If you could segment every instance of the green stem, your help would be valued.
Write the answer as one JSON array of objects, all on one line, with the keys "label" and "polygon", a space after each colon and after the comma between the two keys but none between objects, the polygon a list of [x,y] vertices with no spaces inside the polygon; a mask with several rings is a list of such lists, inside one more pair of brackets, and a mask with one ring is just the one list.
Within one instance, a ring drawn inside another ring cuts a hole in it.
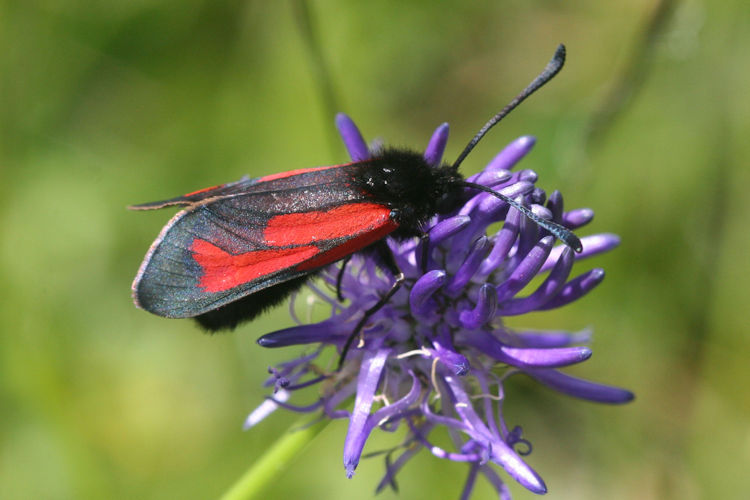
[{"label": "green stem", "polygon": [[266,453],[255,462],[221,498],[221,500],[246,500],[255,498],[285,469],[289,467],[307,445],[326,427],[330,420],[324,419],[308,426],[308,416],[292,426]]}]

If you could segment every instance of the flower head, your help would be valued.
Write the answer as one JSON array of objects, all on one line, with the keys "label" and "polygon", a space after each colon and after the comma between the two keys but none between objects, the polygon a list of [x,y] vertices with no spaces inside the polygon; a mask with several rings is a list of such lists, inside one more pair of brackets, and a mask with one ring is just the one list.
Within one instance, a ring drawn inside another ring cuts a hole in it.
[{"label": "flower head", "polygon": [[[343,450],[344,471],[350,478],[359,464],[367,438],[377,428],[390,432],[404,427],[406,435],[401,445],[386,453],[386,470],[378,489],[395,484],[395,475],[422,447],[439,458],[468,463],[469,474],[460,498],[468,498],[479,473],[485,476],[504,499],[510,496],[494,465],[499,465],[513,478],[535,494],[547,492],[543,480],[522,458],[532,451],[519,426],[510,427],[503,418],[504,384],[514,374],[524,374],[562,393],[596,402],[624,403],[634,398],[631,392],[583,380],[564,374],[557,369],[587,360],[592,352],[584,345],[589,339],[589,332],[517,331],[503,325],[503,317],[557,308],[583,297],[604,279],[604,270],[595,269],[570,279],[573,262],[614,248],[620,241],[614,234],[600,234],[582,238],[583,252],[577,255],[568,247],[554,245],[553,237],[501,200],[487,193],[467,191],[465,204],[454,213],[436,217],[425,227],[429,239],[387,240],[396,262],[406,277],[405,285],[372,316],[338,372],[334,370],[336,358],[321,356],[328,345],[340,352],[363,314],[391,289],[394,278],[371,257],[356,255],[347,263],[329,267],[321,277],[333,290],[339,281],[344,302],[313,284],[308,285],[316,296],[331,307],[331,317],[319,323],[299,325],[262,336],[258,343],[269,348],[304,344],[314,346],[310,352],[271,369],[267,383],[275,393],[246,419],[246,427],[253,426],[278,407],[301,412],[321,411],[324,418],[344,418],[350,420]],[[510,171],[533,146],[533,137],[520,137],[501,151],[480,173],[467,179],[520,201],[538,215],[574,229],[588,223],[594,215],[590,209],[564,211],[561,193],[554,191],[549,197],[535,185],[537,174],[530,170]],[[365,160],[372,154],[356,126],[346,115],[337,116],[337,125],[353,161]],[[430,165],[440,165],[448,136],[448,124],[441,125],[434,133],[423,155]],[[320,397],[308,406],[294,406],[288,402],[299,390],[318,384]],[[429,434],[438,427],[447,429],[454,447],[449,450],[432,445]],[[518,295],[538,275],[546,276],[534,291],[524,296]],[[487,235],[489,225],[503,223],[496,233]]]}]

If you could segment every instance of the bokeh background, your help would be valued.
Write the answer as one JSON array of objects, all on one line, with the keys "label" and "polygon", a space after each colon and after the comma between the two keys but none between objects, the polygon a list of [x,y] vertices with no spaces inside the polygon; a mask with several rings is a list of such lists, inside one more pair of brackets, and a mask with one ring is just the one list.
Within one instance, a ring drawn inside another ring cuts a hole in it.
[{"label": "bokeh background", "polygon": [[[240,430],[245,415],[262,400],[266,366],[290,354],[260,349],[254,339],[291,321],[283,307],[230,335],[206,336],[190,322],[160,319],[132,307],[128,288],[147,247],[171,214],[127,212],[125,205],[168,197],[241,177],[343,161],[347,156],[335,138],[331,112],[342,109],[353,116],[368,137],[423,148],[434,126],[448,120],[453,128],[447,158],[453,159],[473,133],[541,69],[559,41],[568,44],[568,62],[561,75],[501,124],[464,164],[465,172],[476,171],[506,143],[521,134],[537,135],[538,145],[522,166],[538,171],[542,188],[563,190],[568,207],[590,206],[598,216],[581,234],[616,232],[623,237],[619,250],[578,265],[578,273],[595,266],[607,269],[606,281],[588,297],[566,308],[515,320],[517,326],[595,330],[594,358],[569,372],[633,389],[638,399],[622,408],[582,403],[516,378],[506,404],[510,424],[521,424],[535,448],[528,461],[546,479],[550,498],[625,498],[654,499],[745,498],[750,485],[749,238],[746,196],[750,150],[750,9],[743,0],[403,2],[174,0],[0,2],[0,497],[7,499],[145,498],[217,498],[297,419],[282,411],[248,433]],[[271,485],[266,498],[370,498],[384,467],[379,458],[362,462],[353,481],[346,480],[340,458],[345,424],[336,421]],[[424,454],[400,474],[401,493],[385,492],[379,498],[458,498],[467,468]],[[474,498],[492,498],[491,489],[480,480]],[[505,475],[517,499],[533,497]],[[366,452],[395,442],[375,440]]]}]

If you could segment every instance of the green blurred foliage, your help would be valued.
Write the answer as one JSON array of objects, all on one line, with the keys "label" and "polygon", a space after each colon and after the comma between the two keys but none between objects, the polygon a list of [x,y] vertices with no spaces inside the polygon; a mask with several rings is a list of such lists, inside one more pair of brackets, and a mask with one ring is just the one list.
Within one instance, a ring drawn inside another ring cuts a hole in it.
[{"label": "green blurred foliage", "polygon": [[[579,270],[603,266],[609,277],[591,296],[565,309],[513,320],[514,325],[574,329],[595,328],[594,358],[570,372],[635,390],[638,399],[627,407],[605,407],[571,400],[519,379],[509,392],[509,422],[522,425],[535,446],[529,462],[544,476],[553,498],[743,498],[750,487],[750,379],[748,321],[741,309],[750,303],[746,187],[749,181],[750,89],[750,9],[743,0],[663,2],[534,1],[474,2],[309,2],[309,18],[300,17],[299,3],[224,0],[54,1],[0,2],[0,325],[0,392],[1,400],[0,495],[4,498],[209,498],[219,496],[297,417],[281,412],[249,432],[240,431],[244,416],[261,400],[266,366],[289,355],[256,347],[255,337],[291,322],[283,307],[230,335],[205,336],[191,322],[160,319],[133,308],[128,287],[145,251],[169,213],[128,213],[124,207],[240,178],[344,160],[345,152],[334,141],[331,106],[350,112],[368,136],[422,148],[435,125],[448,120],[454,133],[447,156],[452,159],[477,128],[535,75],[560,41],[567,43],[569,60],[561,75],[493,132],[464,165],[468,172],[478,170],[504,143],[521,134],[536,134],[539,144],[522,166],[538,170],[542,187],[564,191],[568,206],[591,206],[598,218],[580,234],[614,231],[624,244],[612,254],[579,264]],[[383,468],[379,459],[362,462],[353,481],[346,480],[340,458],[345,426],[337,421],[272,486],[268,498],[370,498]],[[466,468],[422,454],[400,476],[401,494],[386,492],[380,498],[457,498]],[[331,97],[327,102],[314,52],[315,42],[330,73]],[[369,452],[395,443],[379,435],[368,446]],[[488,498],[491,490],[480,481],[475,498]],[[532,497],[508,479],[516,498]],[[312,27],[312,45],[302,22]]]}]

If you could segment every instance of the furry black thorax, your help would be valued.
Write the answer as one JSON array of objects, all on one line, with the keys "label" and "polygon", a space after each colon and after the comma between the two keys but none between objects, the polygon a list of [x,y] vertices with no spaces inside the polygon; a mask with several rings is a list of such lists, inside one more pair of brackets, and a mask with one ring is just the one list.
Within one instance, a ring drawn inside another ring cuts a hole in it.
[{"label": "furry black thorax", "polygon": [[357,186],[372,197],[375,202],[384,204],[393,210],[392,217],[400,227],[391,235],[397,238],[403,238],[419,236],[423,233],[423,226],[432,216],[449,212],[459,207],[463,197],[462,177],[454,167],[447,165],[433,167],[426,162],[422,154],[402,149],[386,149],[373,158],[362,162],[362,170],[354,181]]}]

